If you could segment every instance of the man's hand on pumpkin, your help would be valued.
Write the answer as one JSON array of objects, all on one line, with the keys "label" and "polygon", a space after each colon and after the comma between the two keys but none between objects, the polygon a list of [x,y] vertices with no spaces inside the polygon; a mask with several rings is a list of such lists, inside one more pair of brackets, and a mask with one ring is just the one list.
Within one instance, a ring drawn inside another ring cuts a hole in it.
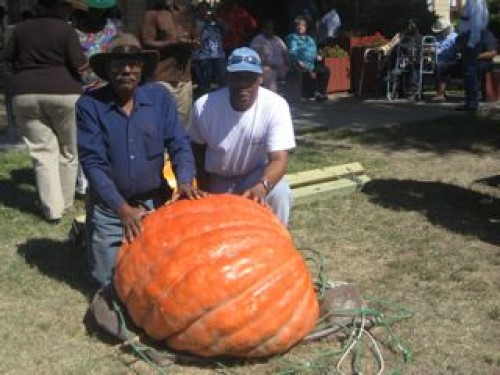
[{"label": "man's hand on pumpkin", "polygon": [[124,238],[130,243],[142,232],[142,220],[149,212],[147,209],[141,206],[137,207],[134,207],[126,203],[124,203],[120,208],[118,212],[122,225],[124,234]]},{"label": "man's hand on pumpkin", "polygon": [[258,203],[265,206],[268,206],[266,200],[267,193],[268,193],[264,185],[259,182],[259,183],[252,187],[246,190],[242,193],[242,196]]},{"label": "man's hand on pumpkin", "polygon": [[207,192],[200,190],[191,184],[187,183],[182,183],[178,188],[178,189],[172,196],[172,201],[175,201],[182,198],[193,199],[200,199],[209,195]]}]

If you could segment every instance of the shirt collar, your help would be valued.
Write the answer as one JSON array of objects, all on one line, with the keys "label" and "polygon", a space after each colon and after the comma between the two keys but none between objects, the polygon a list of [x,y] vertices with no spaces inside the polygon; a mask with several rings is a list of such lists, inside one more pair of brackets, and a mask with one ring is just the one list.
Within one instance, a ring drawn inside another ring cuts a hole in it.
[{"label": "shirt collar", "polygon": [[[143,106],[149,106],[153,105],[153,99],[144,84],[140,84],[136,89],[134,96],[134,107],[137,108]],[[107,109],[107,112],[115,110],[118,106],[115,100],[115,96],[112,89],[110,83],[104,87],[103,94]]]}]

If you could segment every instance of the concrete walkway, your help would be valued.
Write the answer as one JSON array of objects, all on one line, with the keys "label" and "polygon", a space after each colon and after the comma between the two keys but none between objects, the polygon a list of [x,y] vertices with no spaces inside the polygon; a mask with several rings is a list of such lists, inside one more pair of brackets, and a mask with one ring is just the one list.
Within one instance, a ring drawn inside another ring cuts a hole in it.
[{"label": "concrete walkway", "polygon": [[387,127],[409,123],[424,121],[450,116],[460,116],[464,113],[454,111],[455,107],[459,105],[457,101],[441,103],[430,103],[422,101],[404,100],[391,101],[383,99],[361,99],[347,95],[331,95],[328,101],[320,103],[313,101],[302,101],[291,104],[292,114],[296,131],[300,132],[319,127],[324,128],[348,128],[352,130],[364,131],[380,127]]},{"label": "concrete walkway", "polygon": [[[352,130],[365,131],[370,129],[430,120],[450,116],[462,116],[464,113],[453,111],[460,102],[459,97],[451,102],[441,103],[429,103],[424,101],[402,100],[389,101],[384,99],[361,99],[348,95],[331,95],[328,101],[320,103],[313,101],[302,101],[290,104],[295,130],[298,135],[312,129],[323,128],[348,128]],[[0,135],[0,150],[25,147],[22,143],[14,141],[9,133],[3,131]],[[0,121],[4,122],[6,118],[4,112],[0,114]],[[485,107],[492,106],[488,103]]]}]

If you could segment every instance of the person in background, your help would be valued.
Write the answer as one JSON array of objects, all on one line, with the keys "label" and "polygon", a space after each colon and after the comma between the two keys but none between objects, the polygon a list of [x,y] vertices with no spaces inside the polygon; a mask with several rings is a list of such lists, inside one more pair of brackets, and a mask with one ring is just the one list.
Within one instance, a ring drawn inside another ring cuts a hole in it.
[{"label": "person in background", "polygon": [[251,42],[250,47],[259,53],[263,67],[263,86],[275,92],[278,91],[277,79],[284,79],[288,69],[288,52],[287,47],[283,40],[274,33],[274,24],[272,20],[266,20],[263,24],[261,33],[254,37]]},{"label": "person in background", "polygon": [[286,38],[286,42],[288,49],[289,56],[292,69],[302,74],[303,92],[304,97],[311,100],[324,101],[328,99],[326,91],[330,74],[329,69],[322,64],[318,63],[322,59],[318,52],[316,42],[311,36],[307,34],[307,22],[304,17],[298,16],[295,20],[295,32],[290,34]]},{"label": "person in background", "polygon": [[[87,0],[88,9],[84,10],[78,10],[73,13],[71,21],[77,32],[81,46],[86,56],[89,58],[94,54],[104,52],[107,46],[115,36],[121,32],[117,25],[111,18],[109,12],[112,8],[116,6],[116,0]],[[84,89],[94,89],[105,83],[89,68],[84,73],[82,77]],[[79,165],[77,178],[76,193],[81,196],[85,195],[88,185],[87,179],[83,173],[81,166]]]},{"label": "person in background", "polygon": [[233,50],[227,61],[227,87],[202,96],[194,103],[193,125],[189,131],[194,147],[200,188],[211,193],[231,193],[238,194],[263,204],[268,204],[283,224],[287,226],[292,202],[291,190],[284,177],[287,169],[289,151],[295,148],[294,132],[289,107],[284,98],[261,86],[263,69],[258,52],[246,47]]},{"label": "person in background", "polygon": [[455,109],[459,111],[464,111],[473,112],[477,110],[479,103],[479,99],[478,62],[478,58],[481,51],[481,37],[483,33],[487,28],[489,18],[489,14],[486,0],[468,0],[462,9],[459,28],[458,46],[462,56],[462,66],[464,79],[465,93],[465,103],[461,106]]},{"label": "person in background", "polygon": [[130,34],[121,34],[108,45],[106,52],[93,55],[90,59],[90,65],[95,74],[108,84],[83,94],[77,103],[78,147],[84,171],[89,180],[89,191],[87,201],[86,228],[89,275],[92,286],[99,288],[110,284],[117,252],[123,240],[132,241],[142,230],[141,220],[151,210],[162,205],[169,197],[169,190],[162,173],[164,162],[164,148],[169,152],[178,183],[178,194],[173,198],[186,197],[191,199],[200,198],[205,195],[194,187],[195,165],[189,138],[185,132],[178,116],[175,101],[172,95],[159,83],[145,83],[146,79],[153,73],[158,61],[158,52],[142,50],[138,39]]},{"label": "person in background", "polygon": [[479,90],[478,91],[478,97],[483,100],[487,99],[486,98],[486,84],[485,80],[487,72],[491,71],[493,67],[493,60],[497,54],[498,41],[490,29],[487,29],[482,32],[480,42],[479,53],[477,59],[477,66],[478,70],[477,73]]},{"label": "person in background", "polygon": [[0,50],[3,49],[4,49],[5,43],[5,18],[8,13],[4,6],[0,6]]},{"label": "person in background", "polygon": [[150,5],[143,15],[139,27],[140,40],[145,48],[153,49],[159,52],[160,60],[152,79],[163,83],[176,99],[180,116],[185,126],[189,126],[193,99],[193,89],[191,73],[191,55],[200,45],[196,20],[189,0],[174,0],[160,1]]},{"label": "person in background", "polygon": [[321,48],[327,45],[333,44],[333,40],[336,36],[338,30],[342,25],[340,17],[337,12],[333,5],[333,1],[329,0],[324,2],[324,14],[319,21],[317,29],[317,38],[316,38],[318,46]]},{"label": "person in background", "polygon": [[456,46],[455,45],[457,34],[448,20],[444,19],[439,19],[432,25],[432,31],[435,35],[436,39],[436,82],[436,88],[437,94],[430,100],[434,102],[439,102],[446,101],[446,92],[447,81],[453,68],[460,66],[457,60]]},{"label": "person in background", "polygon": [[[72,16],[71,21],[76,30],[79,37],[80,43],[85,54],[89,59],[93,54],[104,52],[111,40],[121,33],[121,30],[114,20],[110,17],[110,12],[116,5],[116,0],[86,0],[89,9],[75,11]],[[105,83],[99,77],[95,75],[89,67],[83,77],[83,82],[86,89],[99,86]]]},{"label": "person in background", "polygon": [[223,87],[225,84],[225,55],[223,47],[223,35],[227,28],[223,21],[217,18],[210,6],[207,2],[203,2],[198,5],[198,10],[200,18],[199,26],[200,30],[200,48],[193,52],[193,60],[194,70],[198,84],[198,91],[199,95],[203,95],[211,90],[212,79],[214,79],[218,87]]},{"label": "person in background", "polygon": [[[395,34],[389,42],[377,48],[384,56],[388,56],[386,70],[390,70],[394,69],[396,62],[401,66],[396,67],[399,69],[404,68],[407,72],[409,86],[404,94],[410,98],[412,98],[418,94],[419,84],[419,74],[418,67],[419,59],[422,43],[422,37],[415,19],[411,18],[407,21],[403,30]],[[400,61],[397,61],[397,48],[401,48],[401,55],[405,58]]]},{"label": "person in background", "polygon": [[303,17],[306,21],[308,26],[309,26],[308,30],[309,34],[315,35],[317,30],[315,28],[318,21],[322,13],[321,12],[322,4],[324,0],[320,1],[310,0],[292,0],[288,2],[288,13],[289,27],[294,28],[295,26],[295,21],[296,17]]},{"label": "person in background", "polygon": [[14,115],[22,137],[27,146],[34,167],[40,208],[45,219],[53,224],[59,222],[65,211],[73,205],[78,162],[76,141],[75,104],[81,92],[80,74],[87,68],[87,60],[81,49],[75,29],[67,22],[74,6],[85,7],[85,2],[74,0],[38,0],[36,11],[38,17],[21,22],[14,30],[2,57],[13,64],[13,78],[12,82]]},{"label": "person in background", "polygon": [[258,30],[258,24],[254,16],[237,0],[227,0],[222,2],[217,11],[217,17],[221,19],[227,26],[227,31],[224,35],[223,42],[224,49],[227,57],[236,48],[237,48],[247,45]]}]

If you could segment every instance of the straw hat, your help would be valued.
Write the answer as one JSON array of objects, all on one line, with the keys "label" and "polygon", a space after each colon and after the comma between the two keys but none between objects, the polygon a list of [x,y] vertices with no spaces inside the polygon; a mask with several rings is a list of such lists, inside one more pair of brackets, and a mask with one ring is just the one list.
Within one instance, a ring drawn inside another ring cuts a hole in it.
[{"label": "straw hat", "polygon": [[436,20],[434,24],[432,26],[432,32],[437,34],[441,33],[445,31],[451,27],[451,24],[449,20],[439,18],[441,19]]},{"label": "straw hat", "polygon": [[146,77],[152,74],[158,63],[159,56],[157,51],[149,50],[143,50],[138,39],[134,35],[127,33],[119,35],[112,40],[107,47],[106,52],[96,54],[91,56],[89,63],[91,68],[96,75],[105,81],[109,81],[108,68],[111,61],[115,59],[124,59],[139,60],[143,62],[143,77]]}]

